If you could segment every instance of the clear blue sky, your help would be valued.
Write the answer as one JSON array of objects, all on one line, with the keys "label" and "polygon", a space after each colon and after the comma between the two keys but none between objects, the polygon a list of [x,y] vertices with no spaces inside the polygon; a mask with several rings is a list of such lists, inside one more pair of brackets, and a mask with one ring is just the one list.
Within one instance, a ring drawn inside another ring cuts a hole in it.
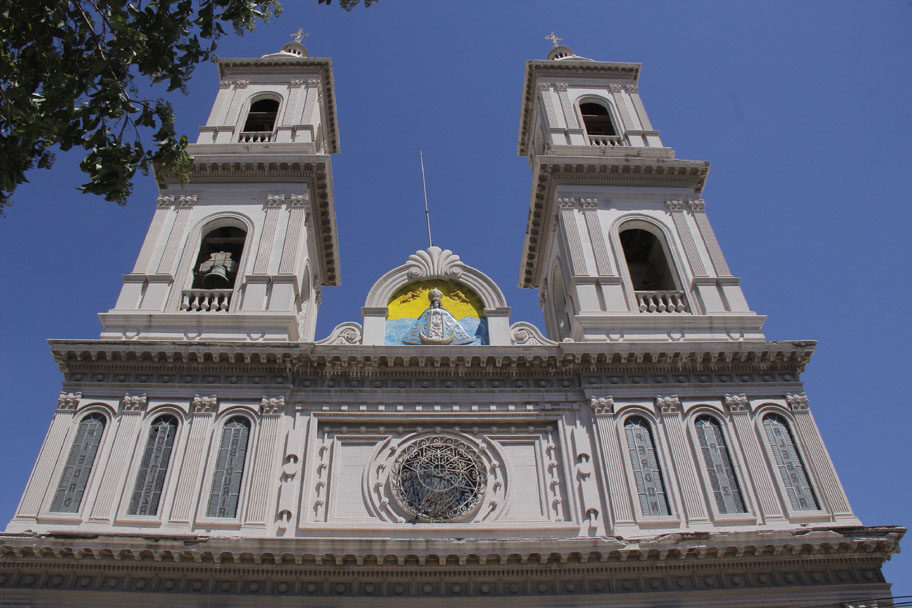
[{"label": "clear blue sky", "polygon": [[[285,14],[247,36],[224,41],[220,56],[255,56],[274,51],[300,26],[312,34],[305,41],[312,55],[333,57],[342,152],[333,159],[343,285],[324,290],[317,334],[323,338],[339,321],[360,320],[360,307],[373,280],[426,244],[417,154],[424,149],[435,241],[493,277],[505,292],[513,319],[543,324],[535,292],[516,288],[529,197],[530,169],[515,153],[524,61],[545,56],[550,45],[543,37],[554,29],[580,55],[602,60],[643,62],[639,89],[654,125],[680,158],[711,161],[712,168],[703,198],[733,272],[739,276],[752,309],[769,317],[764,331],[769,339],[815,339],[821,342],[804,378],[815,416],[854,509],[865,524],[909,524],[912,405],[907,404],[912,291],[909,270],[910,83],[912,3],[908,0],[797,2],[420,1],[388,0],[350,13],[302,0],[286,2]],[[0,366],[5,424],[0,429],[0,456],[5,465],[0,496],[0,526],[12,516],[54,410],[61,379],[44,339],[98,337],[97,313],[112,308],[124,274],[131,269],[154,209],[155,187],[150,177],[141,179],[127,208],[77,193],[78,158],[62,153],[54,170],[35,173],[0,223],[2,351]],[[198,67],[187,97],[174,97],[179,127],[194,140],[219,86],[214,65]],[[897,594],[912,594],[911,558],[897,555],[885,568]]]}]

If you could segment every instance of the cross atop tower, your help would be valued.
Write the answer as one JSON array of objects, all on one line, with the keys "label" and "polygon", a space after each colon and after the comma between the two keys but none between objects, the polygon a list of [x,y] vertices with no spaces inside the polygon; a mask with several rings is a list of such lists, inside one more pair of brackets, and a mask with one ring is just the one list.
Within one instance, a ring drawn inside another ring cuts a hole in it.
[{"label": "cross atop tower", "polygon": [[304,33],[302,28],[298,28],[300,29],[296,32],[290,35],[290,36],[294,38],[295,42],[301,43],[302,39],[310,35],[308,33]]},{"label": "cross atop tower", "polygon": [[552,41],[554,47],[558,46],[559,41],[563,40],[563,38],[556,36],[554,32],[552,31],[550,35],[545,37],[545,39]]}]

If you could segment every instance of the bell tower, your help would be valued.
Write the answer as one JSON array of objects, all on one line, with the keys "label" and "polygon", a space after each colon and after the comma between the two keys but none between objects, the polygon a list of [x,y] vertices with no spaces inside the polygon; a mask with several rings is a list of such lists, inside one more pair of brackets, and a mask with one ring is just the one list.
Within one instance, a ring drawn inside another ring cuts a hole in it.
[{"label": "bell tower", "polygon": [[556,340],[601,341],[763,340],[761,328],[765,318],[750,311],[737,279],[731,273],[708,220],[701,195],[709,169],[709,162],[676,159],[673,149],[665,146],[650,122],[637,89],[641,64],[596,61],[578,56],[556,40],[546,59],[526,63],[518,149],[518,154],[528,157],[534,177],[519,280],[520,286],[539,289],[548,337]]},{"label": "bell tower", "polygon": [[127,275],[114,309],[101,314],[103,339],[178,340],[210,339],[250,341],[313,340],[322,286],[340,283],[330,155],[339,151],[331,59],[309,57],[298,35],[278,52],[260,58],[218,59],[220,86],[208,120],[188,151],[194,157],[188,183],[182,185],[179,177],[159,170],[156,175],[159,191],[156,210],[133,270]]}]

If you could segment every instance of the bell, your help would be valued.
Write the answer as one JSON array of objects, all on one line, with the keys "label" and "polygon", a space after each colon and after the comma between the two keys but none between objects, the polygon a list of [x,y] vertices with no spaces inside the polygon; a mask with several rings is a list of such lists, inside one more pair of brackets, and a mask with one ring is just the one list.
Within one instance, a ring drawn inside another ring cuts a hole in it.
[{"label": "bell", "polygon": [[203,289],[213,290],[214,289],[228,289],[232,287],[232,282],[228,275],[235,271],[237,264],[232,259],[230,252],[221,251],[211,253],[210,258],[202,263],[199,268],[199,273],[203,275],[201,283]]},{"label": "bell", "polygon": [[221,265],[213,265],[202,279],[202,285],[204,289],[223,289],[229,287],[230,283],[227,274],[227,270],[225,266]]}]

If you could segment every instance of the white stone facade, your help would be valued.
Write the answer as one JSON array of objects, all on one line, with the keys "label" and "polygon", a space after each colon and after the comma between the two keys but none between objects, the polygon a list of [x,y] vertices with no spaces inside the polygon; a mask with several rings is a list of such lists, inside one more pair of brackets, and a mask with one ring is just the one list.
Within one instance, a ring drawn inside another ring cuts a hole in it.
[{"label": "white stone facade", "polygon": [[[430,246],[379,278],[367,295],[360,322],[344,322],[319,342],[313,337],[321,286],[340,281],[329,156],[339,150],[329,60],[310,58],[297,42],[261,59],[220,61],[221,89],[194,151],[196,163],[186,188],[159,174],[161,196],[142,250],[113,310],[102,314],[102,339],[50,342],[64,379],[53,420],[15,516],[0,539],[0,598],[38,605],[362,605],[491,602],[507,605],[784,607],[798,603],[845,602],[890,594],[879,568],[898,548],[903,528],[865,527],[855,518],[820,436],[801,379],[815,342],[767,342],[719,248],[700,198],[708,164],[674,159],[650,124],[636,89],[639,65],[585,61],[564,46],[528,65],[518,151],[529,156],[534,178],[520,284],[540,290],[547,335],[525,321],[510,323],[508,303],[494,281],[450,251]],[[440,307],[442,292],[426,303],[402,290],[451,282],[486,334],[479,346],[434,340],[389,344],[394,300],[427,309],[414,323],[458,323]],[[207,242],[223,262],[223,288],[203,285]],[[275,100],[277,112],[250,109],[260,99]]]}]

